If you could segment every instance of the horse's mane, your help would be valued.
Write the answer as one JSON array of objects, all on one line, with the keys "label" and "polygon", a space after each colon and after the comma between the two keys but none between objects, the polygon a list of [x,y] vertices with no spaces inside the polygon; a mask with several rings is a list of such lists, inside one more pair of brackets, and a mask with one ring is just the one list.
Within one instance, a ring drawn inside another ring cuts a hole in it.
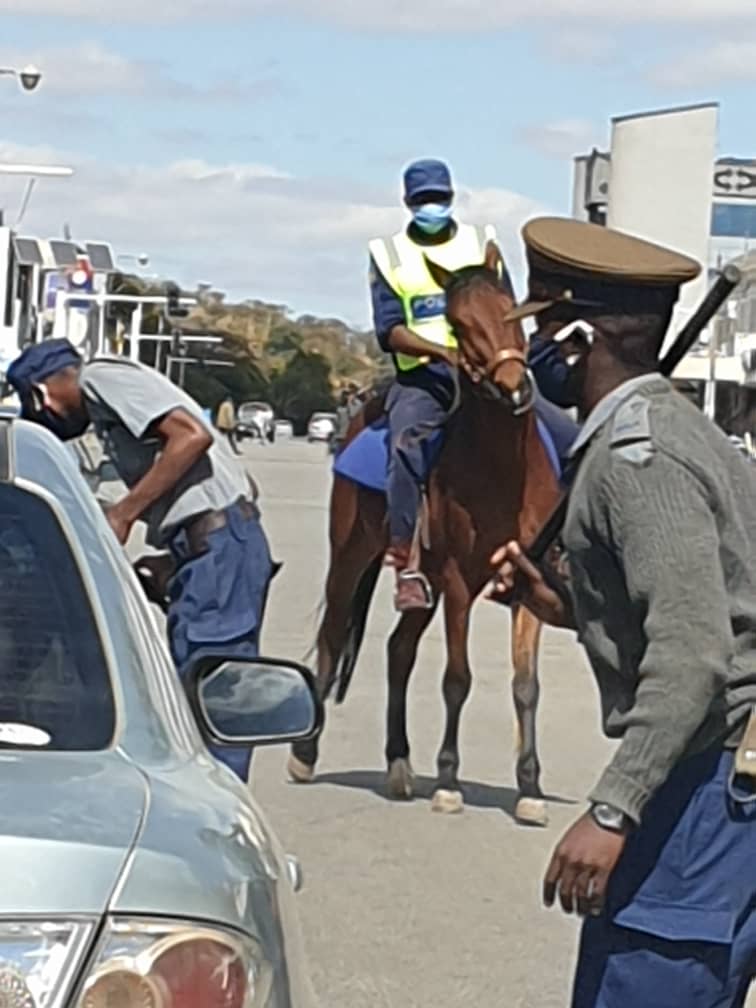
[{"label": "horse's mane", "polygon": [[514,293],[510,275],[505,265],[502,262],[502,273],[501,277],[486,266],[481,264],[464,267],[454,273],[445,290],[447,301],[464,290],[476,287],[488,287],[504,293],[514,300]]}]

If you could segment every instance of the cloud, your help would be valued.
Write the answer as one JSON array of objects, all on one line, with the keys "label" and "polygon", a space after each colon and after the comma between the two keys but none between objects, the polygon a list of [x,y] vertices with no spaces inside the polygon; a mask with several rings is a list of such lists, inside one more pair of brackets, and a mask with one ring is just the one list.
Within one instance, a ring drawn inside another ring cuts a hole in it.
[{"label": "cloud", "polygon": [[286,97],[291,93],[291,86],[270,73],[255,79],[246,80],[237,76],[226,77],[221,81],[202,85],[177,79],[171,76],[161,62],[130,59],[96,41],[82,41],[76,45],[17,52],[0,49],[0,65],[19,67],[31,62],[43,71],[42,83],[48,95],[63,97],[79,96],[85,99],[91,94],[116,95],[213,102],[220,100],[250,100]]},{"label": "cloud", "polygon": [[[602,0],[508,0],[415,0],[383,0],[381,4],[362,3],[357,0],[320,0],[316,5],[310,0],[164,0],[156,5],[153,0],[114,0],[107,4],[94,0],[24,0],[24,14],[28,17],[39,15],[98,20],[152,23],[156,21],[189,21],[201,18],[248,20],[256,16],[293,14],[319,21],[327,21],[358,29],[389,31],[474,31],[506,28],[519,23],[545,22],[556,17],[570,22],[584,19],[593,23],[616,24],[622,23],[719,24],[725,19],[756,20],[756,6],[749,0],[642,0],[626,4],[612,4]],[[18,0],[0,0],[0,13],[18,14]]]},{"label": "cloud", "polygon": [[597,130],[592,123],[579,119],[567,119],[551,123],[530,125],[519,128],[516,133],[517,138],[533,150],[545,156],[562,160],[583,152],[597,142]]},{"label": "cloud", "polygon": [[580,27],[571,28],[562,24],[545,40],[549,58],[563,63],[576,64],[605,65],[615,61],[621,40],[607,30],[600,31],[586,27],[584,23]]},{"label": "cloud", "polygon": [[756,81],[756,41],[744,40],[723,40],[707,46],[698,46],[689,52],[674,54],[666,61],[651,68],[649,75],[651,82],[662,88],[690,88],[697,89],[701,86],[727,82],[745,82]]},{"label": "cloud", "polygon": [[149,93],[155,87],[170,89],[176,85],[166,76],[160,64],[131,60],[95,41],[82,41],[78,45],[19,52],[0,51],[0,58],[5,66],[21,66],[30,62],[40,67],[43,73],[42,84],[50,94],[87,96],[94,88],[96,93],[134,95]]},{"label": "cloud", "polygon": [[[405,217],[393,191],[376,191],[353,179],[297,178],[266,164],[214,164],[194,159],[131,168],[75,160],[76,174],[69,180],[39,182],[22,230],[45,237],[60,233],[63,221],[70,221],[75,237],[110,241],[118,252],[148,252],[153,269],[193,287],[198,281],[209,281],[236,297],[258,297],[291,305],[297,312],[310,311],[343,317],[358,324],[368,325],[367,240],[375,236],[399,229]],[[470,189],[460,185],[460,211],[465,220],[495,223],[514,277],[521,279],[523,267],[519,231],[524,220],[545,209],[523,195],[496,188]],[[11,148],[0,145],[0,160],[71,161],[66,152]],[[15,186],[7,205],[11,221],[20,200],[22,184],[9,181],[6,192]]]}]

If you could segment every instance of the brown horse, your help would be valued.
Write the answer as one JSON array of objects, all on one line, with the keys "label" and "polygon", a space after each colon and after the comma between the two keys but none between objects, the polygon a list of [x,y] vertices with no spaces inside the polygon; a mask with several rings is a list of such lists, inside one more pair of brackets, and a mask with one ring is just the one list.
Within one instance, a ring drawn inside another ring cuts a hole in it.
[{"label": "brown horse", "polygon": [[[447,650],[443,692],[447,714],[446,729],[437,762],[438,776],[432,807],[439,811],[459,811],[464,806],[459,783],[458,729],[461,712],[472,683],[467,647],[471,606],[491,577],[490,557],[496,548],[510,539],[528,544],[551,512],[559,496],[558,481],[540,437],[532,409],[533,389],[526,362],[525,342],[520,323],[506,319],[514,300],[498,278],[503,266],[498,248],[489,242],[484,263],[452,274],[428,262],[435,280],[447,293],[447,315],[459,343],[460,406],[448,424],[443,450],[427,484],[429,540],[422,552],[422,568],[433,588],[436,601],[443,596]],[[330,565],[326,588],[326,607],[317,638],[317,681],[324,699],[338,679],[337,702],[343,700],[361,646],[368,610],[387,545],[385,497],[335,476],[330,505]],[[535,725],[538,696],[537,659],[541,623],[524,607],[513,606],[512,659],[514,668],[513,693],[519,731],[516,773],[519,793],[516,819],[540,825],[546,823],[546,809],[540,787]],[[413,781],[406,728],[406,693],[420,638],[432,619],[433,610],[403,613],[388,643],[387,781],[389,797],[399,799],[412,797]],[[318,739],[294,746],[289,763],[290,777],[302,783],[312,780],[319,749]],[[381,414],[383,402],[373,400],[349,428],[348,441]]]}]

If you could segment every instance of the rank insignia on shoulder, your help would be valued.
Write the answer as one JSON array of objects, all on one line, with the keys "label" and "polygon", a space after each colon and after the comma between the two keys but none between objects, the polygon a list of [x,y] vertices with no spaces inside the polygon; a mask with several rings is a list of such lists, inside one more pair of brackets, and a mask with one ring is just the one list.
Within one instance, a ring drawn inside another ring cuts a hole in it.
[{"label": "rank insignia on shoulder", "polygon": [[654,449],[649,418],[650,401],[644,397],[636,394],[620,406],[615,416],[610,441],[610,447],[613,455],[622,458],[635,464],[644,464],[654,455]]}]

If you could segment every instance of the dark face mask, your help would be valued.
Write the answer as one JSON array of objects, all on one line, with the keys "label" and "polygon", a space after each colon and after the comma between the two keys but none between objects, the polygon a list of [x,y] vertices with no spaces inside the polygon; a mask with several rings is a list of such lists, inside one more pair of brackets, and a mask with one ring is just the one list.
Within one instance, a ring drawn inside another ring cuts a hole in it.
[{"label": "dark face mask", "polygon": [[555,404],[565,409],[577,406],[581,384],[575,368],[568,365],[561,352],[559,345],[550,340],[539,340],[536,335],[531,341],[531,349],[529,357],[529,365],[541,394]]},{"label": "dark face mask", "polygon": [[47,406],[41,405],[32,399],[23,406],[23,417],[44,427],[62,441],[72,440],[83,435],[89,425],[89,418],[86,412],[82,410],[67,416],[63,416],[55,412]]},{"label": "dark face mask", "polygon": [[[541,337],[536,333],[531,340],[529,359],[529,365],[541,393],[555,404],[565,409],[579,406],[585,377],[585,351],[589,345],[587,337],[583,339],[578,335],[568,337],[568,344]],[[568,363],[566,355],[571,348],[583,351],[578,362]]]}]

